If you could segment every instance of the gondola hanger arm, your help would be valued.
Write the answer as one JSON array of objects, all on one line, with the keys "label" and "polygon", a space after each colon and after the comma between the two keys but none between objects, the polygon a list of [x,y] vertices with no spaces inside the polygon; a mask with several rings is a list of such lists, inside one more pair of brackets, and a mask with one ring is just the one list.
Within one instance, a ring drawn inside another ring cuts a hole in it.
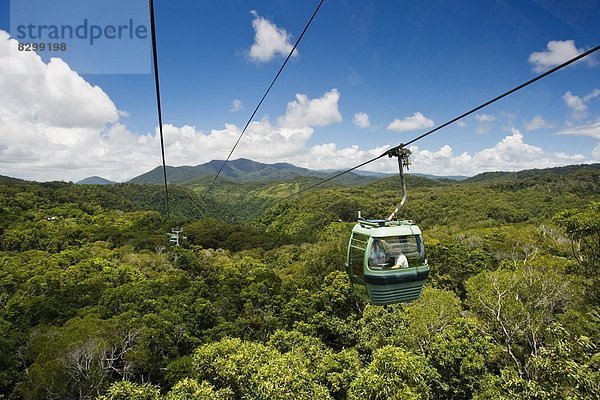
[{"label": "gondola hanger arm", "polygon": [[407,199],[407,193],[404,174],[404,168],[409,169],[409,165],[411,164],[410,159],[411,150],[407,148],[406,149],[402,143],[394,148],[387,151],[388,157],[397,157],[398,161],[399,172],[402,190],[402,198],[400,203],[396,207],[392,213],[387,219],[387,221],[391,221],[395,219],[399,211],[404,205]]}]

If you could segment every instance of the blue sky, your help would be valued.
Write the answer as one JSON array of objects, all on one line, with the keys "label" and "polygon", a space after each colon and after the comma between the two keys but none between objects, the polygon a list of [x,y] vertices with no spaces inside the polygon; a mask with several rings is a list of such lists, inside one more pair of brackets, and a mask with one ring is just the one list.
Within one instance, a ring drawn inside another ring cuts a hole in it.
[{"label": "blue sky", "polygon": [[[600,44],[600,1],[505,1],[431,2],[326,0],[322,8],[232,158],[246,157],[265,162],[288,162],[315,169],[347,168],[378,154],[386,148],[407,141],[584,50]],[[81,54],[38,52],[40,58],[14,50],[9,13],[18,0],[0,5],[0,56],[9,59],[0,66],[0,174],[35,180],[76,180],[92,175],[123,181],[160,164],[153,76],[148,73],[114,73],[122,61],[139,69],[139,58],[110,47],[88,49],[99,54],[83,53],[103,73],[89,74],[81,62]],[[214,159],[224,158],[316,5],[317,1],[175,1],[155,0],[167,165],[196,165]],[[594,162],[600,162],[600,55],[565,69],[464,120],[414,144],[412,171],[442,175],[469,175],[492,170],[514,170]],[[145,3],[132,1],[126,10],[115,3],[114,14],[96,10],[89,17],[107,23],[131,17],[145,24]],[[371,170],[394,171],[394,160],[383,160],[366,168]],[[150,69],[149,39],[135,45],[148,54],[146,68]],[[79,15],[66,9],[61,14],[64,20],[78,21]]]}]

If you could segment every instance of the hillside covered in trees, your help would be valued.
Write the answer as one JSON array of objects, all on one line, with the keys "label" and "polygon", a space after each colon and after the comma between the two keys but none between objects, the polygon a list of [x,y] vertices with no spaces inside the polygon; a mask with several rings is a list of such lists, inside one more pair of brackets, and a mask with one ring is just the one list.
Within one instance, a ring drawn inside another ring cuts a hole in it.
[{"label": "hillside covered in trees", "polygon": [[[328,184],[287,201],[278,201],[319,179],[300,176],[278,181],[220,181],[206,199],[201,198],[210,180],[202,177],[171,187],[171,222],[165,219],[164,188],[150,184],[80,185],[59,182],[39,183],[0,178],[0,399],[418,399],[597,399],[600,395],[600,164],[513,173],[486,173],[460,182],[408,176],[409,200],[400,217],[414,219],[423,230],[431,276],[419,301],[379,308],[365,303],[352,293],[344,269],[347,241],[358,210],[367,218],[387,216],[400,198],[398,177]],[[167,233],[176,223],[183,227],[186,238],[180,247],[170,247]]]}]

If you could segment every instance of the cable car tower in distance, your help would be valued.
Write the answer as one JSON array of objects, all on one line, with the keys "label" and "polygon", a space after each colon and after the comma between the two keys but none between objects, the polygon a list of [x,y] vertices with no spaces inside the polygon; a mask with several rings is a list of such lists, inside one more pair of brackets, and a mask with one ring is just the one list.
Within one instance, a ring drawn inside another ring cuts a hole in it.
[{"label": "cable car tower in distance", "polygon": [[[168,236],[169,234],[169,241],[172,245],[179,246],[180,235],[183,231],[183,229],[179,227],[177,227],[171,229],[171,233],[167,233]],[[184,235],[181,239],[187,239]]]}]

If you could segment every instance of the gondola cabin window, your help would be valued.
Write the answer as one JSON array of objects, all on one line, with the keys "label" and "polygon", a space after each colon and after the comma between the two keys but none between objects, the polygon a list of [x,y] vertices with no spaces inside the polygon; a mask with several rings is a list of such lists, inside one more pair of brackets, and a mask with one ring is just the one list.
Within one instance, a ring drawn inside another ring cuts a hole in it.
[{"label": "gondola cabin window", "polygon": [[362,278],[363,274],[363,266],[367,245],[369,238],[367,235],[358,234],[354,234],[352,237],[349,248],[349,252],[348,256],[349,262],[349,266],[351,270],[354,277]]},{"label": "gondola cabin window", "polygon": [[405,256],[408,262],[408,267],[416,267],[425,263],[425,253],[423,243],[420,235],[410,235],[408,236],[397,236],[378,238],[374,238],[370,250],[368,267],[372,270],[381,270],[396,269],[400,266],[401,253]]}]

